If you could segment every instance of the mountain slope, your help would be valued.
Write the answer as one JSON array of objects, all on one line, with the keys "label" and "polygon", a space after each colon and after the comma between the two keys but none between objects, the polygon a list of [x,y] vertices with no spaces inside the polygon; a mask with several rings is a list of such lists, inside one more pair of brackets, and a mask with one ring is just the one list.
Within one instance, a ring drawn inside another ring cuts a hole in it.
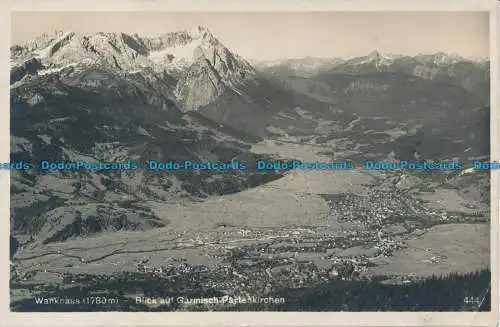
[{"label": "mountain slope", "polygon": [[[120,33],[99,33],[87,36],[79,36],[70,32],[58,32],[51,36],[45,36],[33,42],[11,48],[12,59],[11,80],[14,86],[21,78],[35,74],[42,75],[58,74],[65,69],[73,69],[77,71],[87,71],[89,66],[104,69],[112,74],[127,74],[130,79],[140,80],[150,88],[155,89],[159,95],[176,104],[182,112],[197,111],[218,122],[243,131],[259,135],[266,135],[268,122],[274,118],[281,112],[294,112],[296,107],[322,115],[329,112],[329,106],[277,85],[270,85],[266,77],[261,75],[245,60],[227,48],[204,27],[197,27],[191,30],[169,33],[156,37],[142,37]],[[88,82],[88,87],[99,86],[104,76],[93,74]],[[292,129],[301,124],[293,120],[288,122]],[[155,95],[154,101],[163,106],[163,101]],[[312,125],[309,130],[315,130]]]},{"label": "mountain slope", "polygon": [[[88,162],[109,161],[146,163],[150,160],[162,162],[173,160],[217,161],[226,162],[243,158],[255,159],[247,142],[256,142],[258,137],[219,124],[190,110],[185,104],[193,99],[192,94],[186,97],[175,95],[184,87],[197,87],[190,84],[193,67],[204,61],[226,89],[239,82],[238,69],[249,69],[244,62],[235,63],[238,57],[227,52],[204,30],[199,28],[194,31],[171,33],[158,38],[140,38],[119,33],[100,33],[90,36],[77,36],[72,33],[58,33],[12,48],[11,91],[11,160],[27,160],[35,166],[42,160],[59,161],[83,160]],[[25,171],[13,171],[11,218],[14,234],[31,235],[36,241],[45,242],[63,241],[72,237],[123,229],[141,230],[169,225],[167,220],[158,218],[146,207],[139,205],[143,201],[173,201],[187,197],[205,197],[209,195],[231,193],[275,179],[280,175],[252,173],[225,176],[217,172],[210,173],[184,172],[163,173],[142,169],[120,172],[98,171],[74,171],[48,172],[33,168]],[[193,43],[199,44],[195,51],[214,44],[215,54],[225,53],[228,62],[220,58],[208,63],[205,52],[193,57],[191,64],[179,55],[180,49]],[[168,48],[177,53],[175,57],[165,52],[168,63],[164,65],[147,58],[159,59],[157,52]],[[211,75],[198,77],[198,83],[204,83]],[[200,96],[207,101],[218,93]],[[32,67],[31,62],[39,63]]]},{"label": "mountain slope", "polygon": [[[489,62],[477,62],[455,55],[449,55],[442,53],[438,53],[430,55],[404,56],[399,55],[383,54],[377,51],[375,51],[366,56],[355,58],[343,62],[331,69],[328,73],[335,74],[359,74],[379,72],[406,73],[428,80],[448,82],[461,87],[470,92],[475,93],[477,86],[485,83],[489,83]],[[489,101],[489,97],[485,97],[485,101]]]},{"label": "mountain slope", "polygon": [[[360,148],[361,152],[378,150],[387,154],[392,151],[396,152],[399,158],[412,159],[415,151],[427,159],[458,157],[464,159],[489,154],[489,106],[483,104],[482,98],[452,83],[435,80],[428,80],[402,73],[379,72],[362,74],[325,74],[318,76],[317,80],[328,85],[332,91],[331,95],[337,100],[337,106],[345,111],[355,113],[362,118],[342,135],[367,143],[365,147]],[[341,137],[338,133],[334,137]]]},{"label": "mountain slope", "polygon": [[[390,73],[402,73],[419,77],[428,80],[447,82],[461,87],[468,91],[481,97],[486,106],[489,102],[489,61],[475,61],[458,56],[439,53],[426,55],[408,56],[382,53],[378,51],[374,51],[367,55],[344,60],[331,59],[329,65],[324,64],[327,60],[323,59],[316,62],[317,69],[311,70],[309,74],[305,74],[293,69],[293,65],[280,62],[259,66],[263,73],[271,77],[279,79],[283,84],[301,93],[310,95],[321,100],[329,101],[334,100],[329,94],[330,90],[327,86],[317,83],[317,77],[323,75],[358,75],[383,72]],[[304,58],[303,62],[309,62],[312,58]],[[313,63],[308,64],[313,67]]]},{"label": "mountain slope", "polygon": [[337,58],[330,59],[324,58],[304,57],[306,58],[300,58],[272,61],[259,61],[255,62],[255,67],[262,72],[274,76],[297,76],[306,78],[313,77],[319,73],[331,69],[344,60]]},{"label": "mountain slope", "polygon": [[295,72],[283,70],[282,63],[263,68],[263,72],[277,85],[314,98],[346,113],[354,114],[358,116],[349,126],[340,133],[337,129],[315,139],[320,143],[329,143],[336,139],[356,140],[358,144],[359,159],[372,155],[382,159],[393,152],[398,158],[413,159],[415,152],[426,158],[442,158],[459,157],[466,160],[470,158],[484,156],[489,153],[489,62],[474,61],[455,55],[440,53],[428,55],[407,56],[388,54],[374,51],[367,55],[336,62],[332,67],[316,71],[314,75],[306,78]]}]

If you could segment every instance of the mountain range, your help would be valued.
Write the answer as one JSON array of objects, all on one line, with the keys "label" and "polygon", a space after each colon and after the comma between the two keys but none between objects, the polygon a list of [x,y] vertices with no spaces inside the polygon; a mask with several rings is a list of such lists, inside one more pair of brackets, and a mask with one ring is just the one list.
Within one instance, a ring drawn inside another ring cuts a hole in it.
[{"label": "mountain range", "polygon": [[[137,161],[199,160],[228,161],[236,159],[251,161],[257,157],[250,149],[253,144],[265,138],[307,136],[324,145],[336,138],[349,138],[358,144],[361,153],[384,157],[393,152],[401,159],[411,157],[417,152],[427,158],[481,156],[489,152],[489,64],[443,54],[387,57],[377,52],[350,60],[308,58],[253,65],[223,44],[206,27],[198,26],[190,30],[167,33],[154,37],[114,33],[77,34],[73,32],[59,31],[11,47],[11,159],[37,162],[42,160]],[[169,201],[237,192],[281,177],[275,174],[263,174],[252,171],[247,174],[234,175],[187,172],[160,174],[146,171],[93,173],[75,172],[47,172],[32,169],[25,171],[12,171],[11,221],[14,234],[35,236],[35,241],[48,243],[104,231],[156,228],[163,224],[148,208],[137,204],[150,199]],[[379,117],[385,117],[387,123],[380,123]]]},{"label": "mountain range", "polygon": [[[358,115],[361,121],[355,128],[342,133],[347,137],[359,140],[361,134],[367,135],[364,139],[363,156],[365,152],[384,151],[396,151],[399,157],[411,157],[411,153],[417,152],[429,158],[442,157],[459,157],[467,160],[473,157],[479,157],[489,152],[489,132],[490,72],[489,61],[468,59],[460,56],[441,53],[411,56],[384,54],[378,51],[374,51],[365,56],[348,59],[317,59],[317,66],[311,65],[312,58],[296,59],[270,63],[257,63],[258,70],[278,85],[311,97],[347,112]],[[405,126],[404,131],[413,131],[393,141],[379,137],[393,126]],[[336,130],[331,137],[321,137],[321,140],[342,137]]]}]

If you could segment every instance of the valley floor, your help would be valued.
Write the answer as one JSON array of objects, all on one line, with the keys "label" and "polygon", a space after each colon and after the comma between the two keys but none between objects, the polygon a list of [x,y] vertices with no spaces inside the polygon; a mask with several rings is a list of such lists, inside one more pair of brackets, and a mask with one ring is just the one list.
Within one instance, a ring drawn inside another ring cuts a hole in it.
[{"label": "valley floor", "polygon": [[[167,223],[167,227],[145,231],[125,231],[69,240],[65,242],[23,247],[17,252],[13,262],[16,286],[12,287],[12,301],[29,298],[48,285],[60,285],[64,288],[79,285],[76,276],[112,276],[125,273],[138,273],[173,281],[179,278],[199,277],[196,284],[219,291],[230,290],[243,294],[263,295],[284,287],[292,288],[303,287],[334,279],[370,279],[383,275],[389,283],[411,282],[422,277],[472,272],[490,267],[490,241],[488,217],[473,218],[464,204],[472,200],[463,198],[454,190],[446,189],[448,201],[442,201],[442,193],[437,191],[422,192],[410,186],[405,193],[396,187],[399,175],[353,170],[328,172],[312,171],[292,171],[282,178],[239,193],[209,198],[202,202],[187,201],[178,203],[148,202],[148,206]],[[325,150],[313,145],[291,142],[271,143],[265,140],[251,149],[257,153],[274,153],[281,158],[294,158],[306,161],[332,161],[326,156],[317,154]]]}]

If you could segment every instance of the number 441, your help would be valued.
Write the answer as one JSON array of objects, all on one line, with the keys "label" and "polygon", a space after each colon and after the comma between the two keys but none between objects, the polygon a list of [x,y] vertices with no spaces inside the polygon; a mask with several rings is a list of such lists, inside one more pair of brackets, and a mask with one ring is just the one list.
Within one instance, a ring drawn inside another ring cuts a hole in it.
[{"label": "number 441", "polygon": [[479,304],[480,302],[480,301],[479,297],[465,297],[464,299],[464,303],[469,304]]}]

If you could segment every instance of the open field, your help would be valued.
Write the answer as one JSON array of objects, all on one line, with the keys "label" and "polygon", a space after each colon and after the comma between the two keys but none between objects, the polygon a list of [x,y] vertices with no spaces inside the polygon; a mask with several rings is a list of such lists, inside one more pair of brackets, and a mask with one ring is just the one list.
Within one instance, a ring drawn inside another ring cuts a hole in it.
[{"label": "open field", "polygon": [[410,239],[406,241],[408,248],[397,251],[391,257],[374,260],[377,266],[369,270],[369,274],[396,275],[411,275],[427,277],[433,275],[444,275],[455,272],[462,273],[487,268],[490,263],[490,226],[486,224],[448,224],[446,225],[438,225],[431,228],[424,234],[414,239]]},{"label": "open field", "polygon": [[466,213],[471,213],[482,210],[487,210],[487,207],[483,204],[475,208],[471,208],[470,206],[473,202],[475,205],[477,201],[471,201],[461,196],[457,191],[452,189],[439,188],[431,192],[425,192],[421,193],[419,197],[425,201],[428,201],[428,207],[434,209],[439,210],[454,211],[458,211]]}]

